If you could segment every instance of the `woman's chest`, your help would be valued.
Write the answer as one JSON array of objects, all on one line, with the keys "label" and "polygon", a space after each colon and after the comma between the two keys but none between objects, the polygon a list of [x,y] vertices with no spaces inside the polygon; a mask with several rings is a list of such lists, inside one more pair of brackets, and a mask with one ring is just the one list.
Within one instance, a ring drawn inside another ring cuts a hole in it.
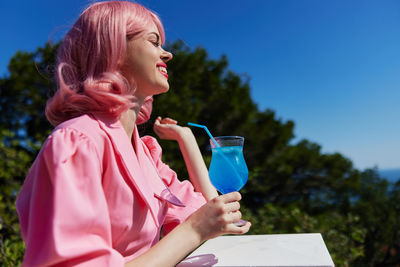
[{"label": "woman's chest", "polygon": [[[155,244],[159,239],[159,234],[165,218],[168,209],[168,205],[165,200],[161,199],[155,194],[151,197],[143,198],[139,188],[135,184],[131,179],[135,179],[135,173],[127,173],[126,169],[122,168],[118,165],[117,161],[105,168],[103,174],[103,187],[108,207],[113,247],[123,255],[128,256],[139,253],[140,254]],[[150,180],[148,186],[157,190]],[[159,177],[147,177],[147,179],[156,179]],[[149,207],[149,201],[151,201],[151,210]]]}]

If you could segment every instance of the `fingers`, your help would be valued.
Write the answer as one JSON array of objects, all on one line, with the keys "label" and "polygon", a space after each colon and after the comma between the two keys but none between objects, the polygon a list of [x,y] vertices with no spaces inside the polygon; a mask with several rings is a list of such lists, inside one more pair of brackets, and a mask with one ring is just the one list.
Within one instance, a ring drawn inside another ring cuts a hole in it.
[{"label": "fingers", "polygon": [[161,118],[159,117],[157,117],[154,123],[154,125],[159,125],[160,123]]},{"label": "fingers", "polygon": [[226,215],[225,220],[224,230],[225,234],[243,234],[249,231],[251,224],[250,222],[243,220],[241,220],[242,215],[240,211],[235,211],[237,212],[232,212]]},{"label": "fingers", "polygon": [[155,132],[161,139],[168,140],[178,140],[180,137],[183,128],[181,126],[177,125],[177,121],[174,120],[170,118],[166,118],[162,119],[159,115],[159,117],[157,117],[154,123],[153,128]]},{"label": "fingers", "polygon": [[167,118],[162,119],[161,123],[164,124],[177,124],[177,121],[167,117]]},{"label": "fingers", "polygon": [[234,223],[230,224],[229,225],[227,228],[227,233],[230,234],[244,234],[248,232],[251,226],[251,224],[250,222],[246,222],[244,225],[240,226],[235,225]]},{"label": "fingers", "polygon": [[163,118],[159,116],[158,118],[157,116],[156,122],[159,122],[161,124],[172,124],[176,125],[177,123],[177,121],[168,117],[164,118]]},{"label": "fingers", "polygon": [[225,214],[224,216],[224,220],[226,224],[224,228],[227,234],[243,234],[248,232],[251,226],[251,223],[243,220],[241,220],[242,215],[240,211],[240,205],[238,201],[241,200],[241,194],[238,192],[234,192],[219,196],[220,200],[224,203],[224,210]]},{"label": "fingers", "polygon": [[236,202],[231,202],[224,205],[224,211],[228,213],[233,212],[235,212],[239,210],[240,208],[240,206],[239,202],[235,201]]},{"label": "fingers", "polygon": [[230,192],[232,193],[228,193],[220,196],[217,198],[221,198],[221,200],[225,203],[233,202],[236,201],[240,201],[241,199],[241,194],[238,192]]},{"label": "fingers", "polygon": [[225,220],[227,224],[230,224],[239,222],[242,216],[241,212],[239,211],[236,211],[228,213],[225,215]]},{"label": "fingers", "polygon": [[229,224],[237,222],[241,219],[241,212],[239,211],[240,207],[240,203],[238,202],[241,198],[241,197],[240,193],[236,192],[232,192],[224,195],[219,196],[212,200],[217,208],[216,210],[217,212],[221,217],[221,222],[227,224]]},{"label": "fingers", "polygon": [[155,121],[153,127],[153,128],[158,135],[158,131],[160,127],[160,122],[161,118],[159,116]]}]

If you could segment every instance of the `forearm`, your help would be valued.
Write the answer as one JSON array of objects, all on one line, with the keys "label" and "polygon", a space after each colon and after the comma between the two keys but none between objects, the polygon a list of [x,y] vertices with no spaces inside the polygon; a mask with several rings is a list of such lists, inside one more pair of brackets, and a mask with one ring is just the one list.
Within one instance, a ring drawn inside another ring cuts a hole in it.
[{"label": "forearm", "polygon": [[157,266],[174,266],[177,264],[186,256],[201,244],[203,241],[199,235],[194,231],[189,223],[183,223],[177,227],[166,236],[159,241],[158,243],[149,250],[140,256],[136,258],[130,262],[125,264],[125,267],[144,266]]},{"label": "forearm", "polygon": [[239,200],[241,199],[241,195],[237,192],[234,192],[216,197],[204,205],[190,216],[182,223],[176,227],[167,235],[163,238],[154,246],[146,252],[125,265],[126,267],[141,266],[174,266],[182,260],[187,255],[196,248],[203,242],[209,239],[225,234],[242,234],[247,233],[251,225],[248,221],[244,226],[237,226],[234,223],[239,221],[241,217]]},{"label": "forearm", "polygon": [[185,128],[180,135],[180,138],[177,140],[179,144],[182,155],[186,164],[190,179],[196,191],[201,192],[208,201],[219,195],[216,190],[210,181],[209,176],[208,170],[205,164],[201,153],[195,138],[193,134],[189,128]]}]

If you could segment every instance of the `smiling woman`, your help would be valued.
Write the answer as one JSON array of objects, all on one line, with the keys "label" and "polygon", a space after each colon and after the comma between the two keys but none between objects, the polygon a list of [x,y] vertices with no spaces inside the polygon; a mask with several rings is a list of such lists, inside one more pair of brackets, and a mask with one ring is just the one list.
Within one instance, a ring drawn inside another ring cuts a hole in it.
[{"label": "smiling woman", "polygon": [[150,27],[147,33],[143,34],[139,37],[129,37],[127,44],[127,50],[125,60],[121,70],[124,76],[128,78],[131,87],[136,87],[135,95],[139,97],[139,101],[143,101],[148,96],[154,95],[167,92],[169,88],[166,62],[172,59],[172,54],[166,51],[161,47],[160,36],[156,24],[153,23]]},{"label": "smiling woman", "polygon": [[174,171],[161,161],[161,148],[154,137],[147,136],[140,138],[136,125],[147,120],[152,110],[152,96],[169,91],[167,63],[173,56],[161,47],[165,39],[163,27],[158,17],[152,12],[138,4],[123,1],[97,2],[85,10],[63,40],[57,58],[57,91],[47,104],[46,113],[48,120],[56,127],[47,139],[32,166],[17,199],[17,208],[20,219],[22,235],[26,245],[23,266],[174,266],[186,255],[206,240],[224,234],[243,234],[249,230],[250,223],[240,227],[234,224],[241,219],[238,200],[242,197],[236,192],[218,196],[209,179],[207,170],[193,134],[189,128],[179,126],[175,120],[158,118],[153,128],[160,138],[178,141],[192,182],[179,181]]}]

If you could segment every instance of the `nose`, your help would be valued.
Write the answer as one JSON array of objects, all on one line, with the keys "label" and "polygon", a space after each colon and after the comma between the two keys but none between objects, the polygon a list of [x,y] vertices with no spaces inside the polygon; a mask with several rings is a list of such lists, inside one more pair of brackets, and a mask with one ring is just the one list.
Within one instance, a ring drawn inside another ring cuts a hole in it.
[{"label": "nose", "polygon": [[164,50],[165,49],[162,49],[161,58],[165,63],[171,60],[173,57],[172,53],[169,52]]}]

